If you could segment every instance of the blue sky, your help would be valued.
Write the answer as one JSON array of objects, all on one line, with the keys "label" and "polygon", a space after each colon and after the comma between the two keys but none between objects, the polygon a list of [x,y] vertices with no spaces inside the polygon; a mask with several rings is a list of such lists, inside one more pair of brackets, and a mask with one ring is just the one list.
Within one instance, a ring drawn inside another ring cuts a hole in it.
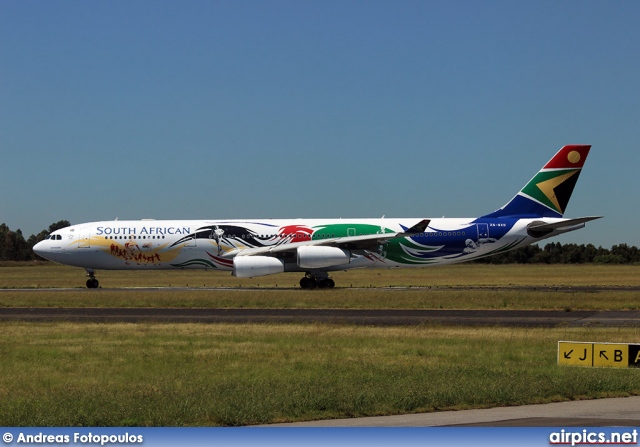
[{"label": "blue sky", "polygon": [[1,1],[0,6],[0,188],[0,221],[28,236],[63,218],[75,223],[111,219],[270,218],[305,217],[472,217],[490,212],[506,203],[563,144],[594,145],[565,216],[605,215],[603,219],[555,241],[611,246],[622,242],[638,246],[640,141],[640,2],[552,1],[194,1]]}]

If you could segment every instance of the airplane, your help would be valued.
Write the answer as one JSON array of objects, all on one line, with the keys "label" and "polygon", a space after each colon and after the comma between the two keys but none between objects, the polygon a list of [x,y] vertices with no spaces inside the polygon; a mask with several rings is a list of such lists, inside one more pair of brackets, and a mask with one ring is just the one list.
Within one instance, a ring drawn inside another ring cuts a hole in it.
[{"label": "airplane", "polygon": [[300,281],[301,289],[332,288],[336,285],[329,272],[361,268],[423,267],[464,262],[486,257],[529,245],[550,237],[583,228],[585,223],[603,217],[595,216],[565,219],[563,215],[590,149],[591,145],[568,145],[561,148],[515,196],[501,208],[477,218],[434,218],[320,219],[166,220],[104,221],[79,224],[54,231],[34,247],[35,253],[44,258],[62,264],[84,268],[87,274],[86,288],[97,288],[96,270],[113,270],[200,269],[230,271],[235,277],[248,278],[288,272],[304,272],[304,277]]}]

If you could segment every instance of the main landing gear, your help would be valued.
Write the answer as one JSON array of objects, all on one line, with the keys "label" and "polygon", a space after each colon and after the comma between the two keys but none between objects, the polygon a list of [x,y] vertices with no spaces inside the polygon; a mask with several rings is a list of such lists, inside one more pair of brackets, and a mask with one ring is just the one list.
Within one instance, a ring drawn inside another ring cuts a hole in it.
[{"label": "main landing gear", "polygon": [[99,282],[95,277],[95,272],[91,269],[86,269],[88,278],[86,282],[86,287],[90,289],[99,287]]},{"label": "main landing gear", "polygon": [[317,274],[312,274],[308,271],[305,276],[300,281],[300,287],[303,289],[330,289],[335,287],[335,282],[330,278],[326,272],[321,272]]}]

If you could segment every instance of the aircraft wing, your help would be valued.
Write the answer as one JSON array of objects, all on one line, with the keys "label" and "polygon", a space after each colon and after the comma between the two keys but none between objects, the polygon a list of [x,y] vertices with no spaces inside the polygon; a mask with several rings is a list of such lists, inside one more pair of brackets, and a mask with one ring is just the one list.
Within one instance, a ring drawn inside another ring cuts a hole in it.
[{"label": "aircraft wing", "polygon": [[409,237],[415,234],[425,232],[430,222],[430,219],[424,219],[403,232],[374,234],[355,236],[350,236],[312,240],[291,243],[267,247],[236,249],[228,251],[221,256],[224,258],[231,258],[237,256],[267,255],[293,251],[302,246],[332,246],[351,250],[358,249],[365,249],[377,246],[385,243],[389,240],[394,238]]}]

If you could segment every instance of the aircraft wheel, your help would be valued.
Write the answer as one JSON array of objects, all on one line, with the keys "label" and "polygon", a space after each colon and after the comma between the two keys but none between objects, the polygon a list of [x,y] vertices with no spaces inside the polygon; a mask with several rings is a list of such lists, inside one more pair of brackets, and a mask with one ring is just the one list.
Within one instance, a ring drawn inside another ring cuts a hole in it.
[{"label": "aircraft wheel", "polygon": [[332,279],[328,278],[317,279],[317,287],[321,289],[330,289],[334,287],[335,287],[335,283]]},{"label": "aircraft wheel", "polygon": [[300,281],[300,287],[303,289],[312,289],[316,287],[316,283],[312,278],[304,276]]},{"label": "aircraft wheel", "polygon": [[86,282],[86,287],[91,289],[92,288],[98,288],[99,286],[99,281],[95,278],[89,278]]}]

